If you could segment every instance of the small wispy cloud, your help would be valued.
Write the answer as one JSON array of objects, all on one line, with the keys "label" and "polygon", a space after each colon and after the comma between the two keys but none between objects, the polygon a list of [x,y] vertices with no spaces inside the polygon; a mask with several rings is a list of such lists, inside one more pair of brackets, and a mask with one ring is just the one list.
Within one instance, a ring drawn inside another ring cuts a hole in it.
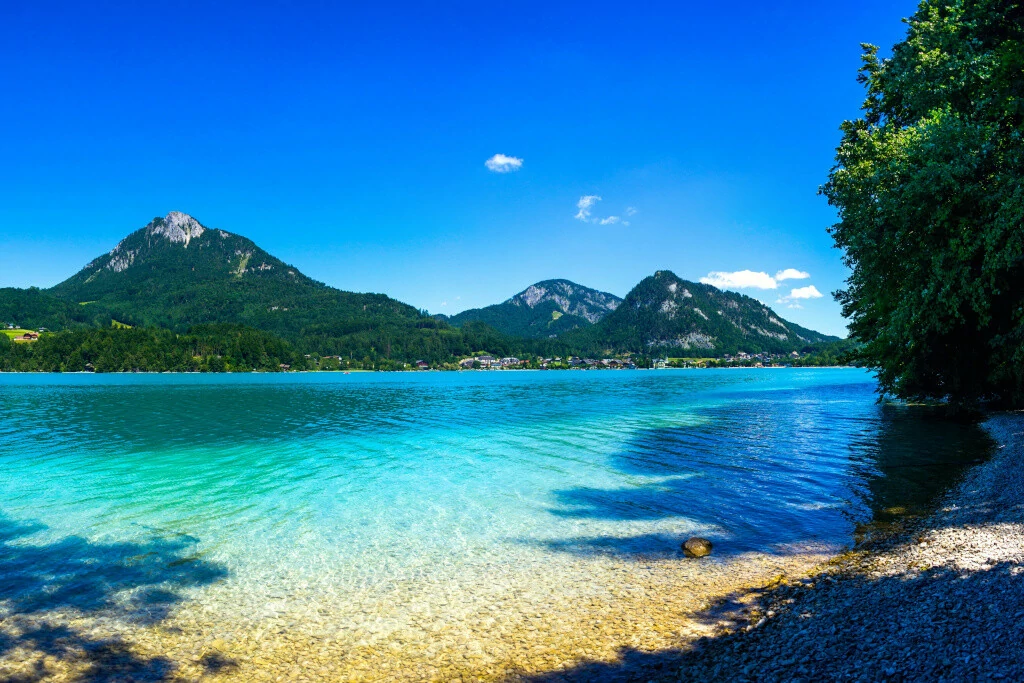
[{"label": "small wispy cloud", "polygon": [[791,279],[806,279],[811,277],[809,273],[792,268],[786,268],[788,269],[781,270],[776,273],[775,278],[777,281],[781,281]]},{"label": "small wispy cloud", "polygon": [[723,289],[776,289],[778,285],[775,279],[765,272],[746,270],[730,272],[717,271],[711,272],[706,276],[699,279],[701,283],[708,284]]},{"label": "small wispy cloud", "polygon": [[448,302],[446,301],[442,301],[440,304],[441,307],[446,307],[448,304]]},{"label": "small wispy cloud", "polygon": [[637,213],[637,209],[634,207],[630,206],[625,209],[624,213],[627,217],[631,217]]},{"label": "small wispy cloud", "polygon": [[499,153],[494,155],[485,161],[485,165],[488,170],[497,173],[505,173],[517,171],[523,166],[524,159]]},{"label": "small wispy cloud", "polygon": [[596,195],[584,195],[578,200],[577,205],[578,211],[574,217],[575,219],[583,221],[589,221],[591,216],[591,210],[602,198]]},{"label": "small wispy cloud", "polygon": [[[610,215],[603,218],[593,217],[592,214],[594,208],[598,202],[602,201],[602,197],[597,195],[586,195],[580,197],[577,203],[577,212],[574,216],[575,219],[585,222],[593,223],[601,225],[608,225],[621,224],[624,226],[630,226],[629,221],[623,220],[621,216],[615,215]],[[624,213],[627,217],[637,213],[634,207],[628,207]]]}]

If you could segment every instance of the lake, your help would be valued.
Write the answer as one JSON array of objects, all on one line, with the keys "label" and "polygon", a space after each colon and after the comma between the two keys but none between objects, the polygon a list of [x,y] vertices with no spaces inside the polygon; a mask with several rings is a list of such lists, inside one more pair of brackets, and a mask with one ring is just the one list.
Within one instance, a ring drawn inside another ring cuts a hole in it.
[{"label": "lake", "polygon": [[[965,465],[984,457],[989,443],[979,428],[936,420],[922,409],[877,403],[873,377],[863,369],[789,369],[731,370],[193,375],[0,375],[0,678],[32,670],[68,675],[111,670],[115,678],[302,679],[424,680],[464,674],[487,678],[552,671],[585,660],[615,659],[623,647],[649,651],[676,646],[715,628],[708,609],[716,598],[800,572],[850,546],[858,535],[895,516],[922,511]],[[694,534],[712,539],[715,553],[700,561],[682,557],[679,543]]]}]

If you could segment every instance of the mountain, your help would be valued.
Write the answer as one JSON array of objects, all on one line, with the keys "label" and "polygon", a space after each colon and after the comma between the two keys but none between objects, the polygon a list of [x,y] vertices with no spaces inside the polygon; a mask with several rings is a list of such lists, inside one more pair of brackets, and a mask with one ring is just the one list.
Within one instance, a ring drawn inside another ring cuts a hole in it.
[{"label": "mountain", "polygon": [[336,290],[310,278],[271,255],[246,238],[223,230],[210,229],[185,213],[173,212],[128,235],[108,253],[99,256],[70,278],[47,291],[56,298],[88,308],[94,306],[108,312],[114,319],[134,325],[157,326],[183,331],[196,324],[219,322],[239,323],[291,337],[304,333],[326,330],[342,334],[364,328],[367,324],[410,323],[421,317],[417,309],[380,294],[358,294]]},{"label": "mountain", "polygon": [[764,304],[748,296],[681,279],[670,271],[659,271],[639,282],[614,311],[590,329],[576,330],[559,337],[569,345],[611,350],[682,356],[735,354],[740,351],[784,353],[838,340],[834,337],[815,332],[783,319]]},{"label": "mountain", "polygon": [[0,321],[30,328],[45,327],[54,330],[110,327],[114,322],[136,327],[161,328],[181,334],[208,324],[240,325],[268,332],[292,343],[296,353],[344,356],[361,361],[361,367],[387,368],[404,361],[424,359],[438,364],[483,348],[508,355],[520,351],[521,343],[480,324],[465,324],[460,330],[382,294],[364,294],[341,291],[311,279],[240,235],[206,226],[185,213],[175,212],[154,219],[66,280],[48,290],[0,289]]},{"label": "mountain", "polygon": [[535,338],[553,337],[569,330],[590,326],[598,322],[618,307],[622,300],[613,294],[585,287],[565,279],[554,279],[536,283],[503,303],[465,311],[448,318],[449,323],[458,327],[469,321],[482,322],[505,334],[518,337]]},{"label": "mountain", "polygon": [[[138,335],[139,342],[159,358],[165,351],[176,359],[172,367],[192,367],[185,346],[212,368],[220,356],[241,362],[240,367],[274,367],[274,358],[305,358],[305,354],[338,355],[363,367],[386,368],[421,359],[446,364],[481,350],[503,356],[605,355],[610,352],[668,355],[720,355],[724,353],[803,350],[836,340],[786,321],[755,299],[680,279],[669,271],[659,271],[636,286],[624,299],[565,280],[541,281],[501,304],[458,314],[449,319],[433,317],[385,295],[343,292],[311,279],[241,235],[207,227],[186,213],[172,212],[145,225],[51,290],[0,288],[0,321],[28,328],[75,331],[84,349],[97,349],[117,339],[131,346],[129,336],[92,334],[98,330],[123,326],[162,330],[194,340],[170,343],[171,337]],[[54,363],[62,351],[40,341],[39,354],[51,347]],[[69,352],[76,360],[65,367],[81,369],[83,355]],[[11,353],[26,354],[38,346],[20,345]],[[133,351],[121,361],[137,367]],[[289,342],[284,352],[272,339]]]}]

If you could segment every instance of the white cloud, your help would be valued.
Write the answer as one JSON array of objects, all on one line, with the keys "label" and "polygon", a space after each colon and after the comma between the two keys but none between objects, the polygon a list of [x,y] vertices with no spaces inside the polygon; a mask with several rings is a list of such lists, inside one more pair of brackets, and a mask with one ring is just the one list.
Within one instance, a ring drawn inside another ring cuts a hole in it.
[{"label": "white cloud", "polygon": [[732,272],[710,272],[707,276],[700,278],[700,282],[724,289],[776,289],[778,285],[775,279],[766,273],[747,270]]},{"label": "white cloud", "polygon": [[797,303],[791,303],[787,305],[787,308],[792,309],[803,309],[803,306]]},{"label": "white cloud", "polygon": [[585,221],[585,222],[590,220],[591,210],[597,202],[601,201],[602,197],[595,195],[587,195],[581,197],[577,203],[578,212],[574,217],[578,220]]},{"label": "white cloud", "polygon": [[780,281],[791,279],[806,279],[810,277],[809,273],[792,268],[787,268],[776,273],[775,280]]},{"label": "white cloud", "polygon": [[490,171],[498,173],[506,173],[519,170],[523,164],[523,159],[498,153],[494,155],[485,161],[485,165]]},{"label": "white cloud", "polygon": [[448,304],[448,302],[446,301],[442,301],[440,305],[442,307],[446,307]]},{"label": "white cloud", "polygon": [[788,298],[791,299],[805,299],[820,298],[824,296],[813,284],[805,287],[792,289]]},{"label": "white cloud", "polygon": [[[602,218],[592,217],[592,211],[598,202],[602,201],[602,197],[597,195],[586,195],[580,197],[577,203],[577,212],[574,216],[575,219],[585,222],[603,225],[611,225],[620,224],[624,226],[629,226],[630,222],[617,215],[612,215]],[[635,207],[627,207],[623,213],[628,217],[636,213]]]}]

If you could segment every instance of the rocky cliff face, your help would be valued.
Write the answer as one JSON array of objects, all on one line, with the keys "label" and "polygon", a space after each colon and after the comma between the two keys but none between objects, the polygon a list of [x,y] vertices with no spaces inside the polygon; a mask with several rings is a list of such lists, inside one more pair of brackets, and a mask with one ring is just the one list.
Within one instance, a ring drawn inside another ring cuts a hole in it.
[{"label": "rocky cliff face", "polygon": [[622,300],[617,296],[579,285],[567,280],[558,279],[536,283],[504,303],[533,308],[544,302],[554,302],[563,314],[581,317],[592,324],[597,322],[616,309]]},{"label": "rocky cliff face", "polygon": [[[172,211],[165,218],[152,221],[145,229],[148,235],[160,235],[174,243],[182,243],[187,248],[192,238],[202,236],[206,229],[191,216],[177,211]],[[221,238],[226,238],[228,234],[219,230]]]}]

